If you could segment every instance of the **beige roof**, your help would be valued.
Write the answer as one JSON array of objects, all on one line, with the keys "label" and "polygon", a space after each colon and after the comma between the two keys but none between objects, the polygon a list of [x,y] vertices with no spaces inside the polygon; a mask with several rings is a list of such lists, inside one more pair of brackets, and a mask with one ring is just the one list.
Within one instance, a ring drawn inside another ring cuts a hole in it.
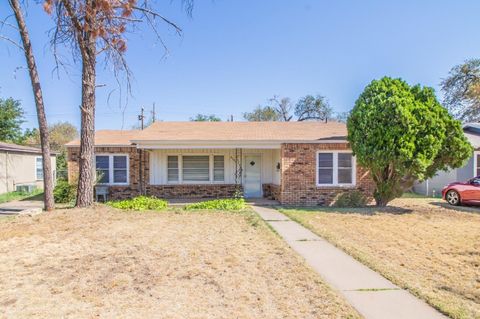
[{"label": "beige roof", "polygon": [[22,152],[26,153],[30,153],[41,154],[41,149],[27,146],[20,145],[9,143],[4,142],[0,142],[0,151]]},{"label": "beige roof", "polygon": [[348,134],[345,123],[333,122],[326,123],[322,122],[156,122],[146,129],[140,132],[134,137],[133,141],[279,141],[313,141],[325,139],[345,139]]},{"label": "beige roof", "polygon": [[[129,145],[133,142],[152,142],[156,141],[175,142],[203,141],[207,142],[222,141],[263,141],[284,142],[330,140],[345,140],[347,135],[346,124],[337,122],[330,122],[326,123],[322,122],[157,122],[142,131],[136,130],[101,130],[96,132],[95,145],[99,146],[106,145],[116,146],[125,145]],[[79,146],[79,140],[78,139],[66,144],[68,146]]]},{"label": "beige roof", "polygon": [[[137,135],[139,131],[137,130],[100,130],[95,132],[95,146],[121,146],[130,145],[133,137]],[[79,146],[81,140],[77,139],[66,144],[66,146]]]}]

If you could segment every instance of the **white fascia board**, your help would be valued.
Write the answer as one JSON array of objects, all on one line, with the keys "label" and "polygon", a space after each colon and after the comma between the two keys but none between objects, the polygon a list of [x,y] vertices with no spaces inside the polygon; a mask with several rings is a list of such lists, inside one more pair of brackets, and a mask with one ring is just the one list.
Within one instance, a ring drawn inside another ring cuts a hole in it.
[{"label": "white fascia board", "polygon": [[[97,144],[93,146],[96,147],[135,147],[135,145],[131,144]],[[79,148],[81,146],[79,145],[65,145],[66,148],[75,148],[75,147]]]}]

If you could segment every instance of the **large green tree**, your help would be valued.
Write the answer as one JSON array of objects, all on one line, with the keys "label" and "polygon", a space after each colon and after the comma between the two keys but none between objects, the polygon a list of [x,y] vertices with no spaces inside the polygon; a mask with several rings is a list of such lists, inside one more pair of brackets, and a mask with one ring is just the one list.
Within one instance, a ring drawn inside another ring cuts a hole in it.
[{"label": "large green tree", "polygon": [[452,118],[448,112],[438,101],[432,88],[417,85],[412,87],[402,80],[385,77],[379,80],[372,81],[365,89],[356,102],[347,122],[348,132],[348,139],[359,164],[369,169],[376,186],[374,195],[377,205],[384,206],[393,199],[400,196],[404,191],[412,186],[415,180],[422,180],[434,176],[437,171],[461,167],[472,154],[472,147],[463,134],[460,122]]},{"label": "large green tree", "polygon": [[21,107],[20,101],[11,98],[5,99],[0,98],[0,141],[4,141],[16,143],[21,142],[23,135],[21,127],[21,124],[24,123],[24,113]]}]

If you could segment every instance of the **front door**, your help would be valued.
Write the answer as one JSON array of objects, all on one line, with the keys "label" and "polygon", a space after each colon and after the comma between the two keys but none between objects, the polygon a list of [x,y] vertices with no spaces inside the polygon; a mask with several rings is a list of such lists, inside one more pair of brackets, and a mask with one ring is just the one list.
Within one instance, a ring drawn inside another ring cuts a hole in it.
[{"label": "front door", "polygon": [[262,197],[261,174],[261,155],[247,155],[245,158],[245,166],[244,173],[245,171],[244,186],[244,193],[245,197],[250,198]]}]

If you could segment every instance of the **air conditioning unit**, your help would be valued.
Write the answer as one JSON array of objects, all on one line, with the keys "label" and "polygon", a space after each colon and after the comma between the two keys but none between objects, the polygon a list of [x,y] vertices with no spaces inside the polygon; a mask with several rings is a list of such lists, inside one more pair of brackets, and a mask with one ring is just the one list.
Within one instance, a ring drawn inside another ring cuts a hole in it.
[{"label": "air conditioning unit", "polygon": [[31,185],[31,184],[29,185],[16,185],[16,191],[18,192],[29,193],[33,192],[36,188],[36,185]]}]

